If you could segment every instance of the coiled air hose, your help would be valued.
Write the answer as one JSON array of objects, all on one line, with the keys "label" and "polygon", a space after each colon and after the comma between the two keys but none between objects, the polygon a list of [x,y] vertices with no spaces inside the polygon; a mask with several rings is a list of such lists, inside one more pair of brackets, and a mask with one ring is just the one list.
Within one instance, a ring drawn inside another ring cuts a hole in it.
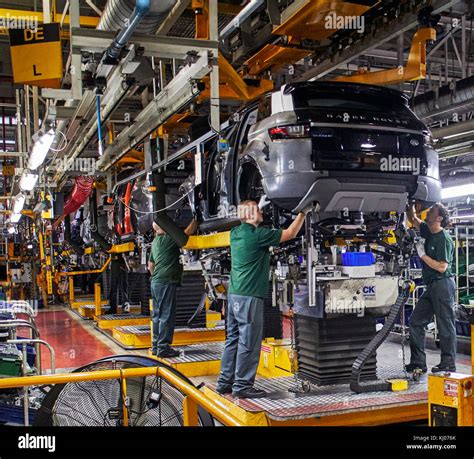
[{"label": "coiled air hose", "polygon": [[383,381],[360,383],[360,376],[363,368],[366,363],[384,341],[392,329],[398,317],[408,298],[410,292],[414,286],[412,282],[406,282],[403,286],[396,301],[392,307],[388,315],[382,328],[374,337],[356,359],[352,367],[350,382],[350,389],[354,392],[358,393],[378,391],[391,391],[391,383],[387,381]]}]

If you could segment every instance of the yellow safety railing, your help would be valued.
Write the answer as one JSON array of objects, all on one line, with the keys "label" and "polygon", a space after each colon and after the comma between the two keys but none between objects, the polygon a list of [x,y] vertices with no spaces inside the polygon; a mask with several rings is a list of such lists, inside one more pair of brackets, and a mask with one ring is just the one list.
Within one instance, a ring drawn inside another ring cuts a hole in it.
[{"label": "yellow safety railing", "polygon": [[[149,367],[127,368],[123,369],[59,374],[5,378],[0,378],[0,389],[53,384],[61,384],[112,379],[116,379],[120,380],[123,390],[126,391],[126,379],[130,378],[152,376],[159,376],[163,378],[185,395],[183,402],[183,422],[184,426],[198,426],[198,407],[201,407],[207,411],[216,419],[223,424],[229,426],[243,426],[244,424],[191,384],[185,381],[167,368],[159,367]],[[129,421],[127,408],[124,405],[124,425],[127,426]]]},{"label": "yellow safety railing", "polygon": [[67,272],[68,271],[63,271],[58,274],[61,276],[75,276],[87,274],[93,274],[100,273],[104,272],[107,267],[110,263],[111,262],[111,258],[109,257],[101,268],[92,270],[75,271],[71,271]]}]

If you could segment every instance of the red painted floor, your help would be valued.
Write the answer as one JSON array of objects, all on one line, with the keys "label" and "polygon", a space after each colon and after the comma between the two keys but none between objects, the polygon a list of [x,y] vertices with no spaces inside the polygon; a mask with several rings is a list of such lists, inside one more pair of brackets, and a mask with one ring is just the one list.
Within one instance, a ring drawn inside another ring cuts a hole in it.
[{"label": "red painted floor", "polygon": [[[56,355],[56,368],[75,368],[94,361],[103,357],[113,354],[112,350],[101,342],[85,329],[80,322],[71,318],[67,312],[63,311],[41,311],[36,318],[36,322],[40,332],[41,339],[45,340],[54,348]],[[45,346],[42,346],[42,365],[43,369],[50,369],[51,367],[49,352]]]}]

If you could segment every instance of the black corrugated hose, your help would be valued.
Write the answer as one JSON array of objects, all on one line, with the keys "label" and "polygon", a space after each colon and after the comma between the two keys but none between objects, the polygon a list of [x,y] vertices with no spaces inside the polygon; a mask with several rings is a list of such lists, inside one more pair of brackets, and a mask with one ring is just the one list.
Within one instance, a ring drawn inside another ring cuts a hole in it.
[{"label": "black corrugated hose", "polygon": [[381,330],[373,338],[357,358],[352,367],[352,371],[350,381],[350,389],[357,393],[379,391],[391,391],[391,383],[386,381],[369,382],[361,384],[360,379],[362,368],[383,342],[393,328],[398,317],[407,300],[413,283],[408,282],[403,285],[396,301],[390,311]]},{"label": "black corrugated hose", "polygon": [[188,237],[181,228],[178,227],[171,219],[165,211],[159,212],[158,211],[166,207],[165,202],[165,191],[164,173],[155,171],[151,175],[152,183],[155,188],[155,190],[152,195],[153,202],[154,220],[176,243],[179,247],[183,247],[188,241]]}]

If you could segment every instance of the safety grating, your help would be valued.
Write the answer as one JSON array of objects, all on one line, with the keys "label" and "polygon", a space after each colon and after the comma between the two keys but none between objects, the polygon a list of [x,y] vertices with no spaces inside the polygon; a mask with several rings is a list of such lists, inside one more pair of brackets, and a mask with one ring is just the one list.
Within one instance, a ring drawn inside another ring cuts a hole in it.
[{"label": "safety grating", "polygon": [[223,342],[216,342],[214,343],[199,344],[175,347],[175,349],[181,352],[181,355],[178,357],[162,359],[168,363],[174,364],[203,362],[206,361],[214,361],[221,360],[222,355],[225,343]]},{"label": "safety grating", "polygon": [[149,335],[150,333],[150,326],[148,325],[131,325],[127,326],[115,327],[114,330],[116,330],[121,333],[128,334],[132,334],[141,336],[144,335]]},{"label": "safety grating", "polygon": [[96,318],[99,320],[103,321],[107,321],[135,319],[143,319],[147,317],[141,314],[127,313],[125,314],[104,314]]},{"label": "safety grating", "polygon": [[206,327],[194,328],[177,328],[176,327],[175,332],[186,333],[193,333],[193,334],[197,332],[207,332],[220,331],[225,329],[225,327],[223,326],[217,326],[210,328]]},{"label": "safety grating", "polygon": [[[245,410],[251,412],[265,412],[269,418],[280,421],[341,414],[365,410],[373,410],[400,406],[427,403],[427,379],[416,383],[412,382],[408,390],[401,392],[373,392],[357,394],[350,391],[348,384],[319,386],[311,384],[311,389],[309,393],[302,393],[294,394],[287,390],[295,386],[295,381],[293,377],[281,377],[283,378],[261,379],[256,380],[255,387],[264,390],[268,393],[268,397],[259,399],[235,399],[229,395],[224,396]],[[216,386],[209,386],[214,390]]]},{"label": "safety grating", "polygon": [[[140,315],[141,307],[140,305],[130,305],[130,309],[134,312]],[[84,309],[91,309],[95,310],[95,305],[93,304],[89,304],[85,305],[81,305],[81,308]],[[105,311],[106,311],[111,307],[108,305],[102,305],[102,309]],[[119,305],[117,310],[121,310],[123,306]]]},{"label": "safety grating", "polygon": [[[115,328],[123,333],[132,333],[141,335],[150,333],[150,325],[138,325],[140,326],[133,325],[127,326],[117,327]],[[207,332],[211,332],[215,331],[224,330],[224,326],[217,326],[210,328],[205,327],[197,328],[175,328],[175,333],[179,332],[180,333],[186,333]],[[125,316],[121,315],[121,319]],[[130,313],[127,317],[132,315]]]}]

